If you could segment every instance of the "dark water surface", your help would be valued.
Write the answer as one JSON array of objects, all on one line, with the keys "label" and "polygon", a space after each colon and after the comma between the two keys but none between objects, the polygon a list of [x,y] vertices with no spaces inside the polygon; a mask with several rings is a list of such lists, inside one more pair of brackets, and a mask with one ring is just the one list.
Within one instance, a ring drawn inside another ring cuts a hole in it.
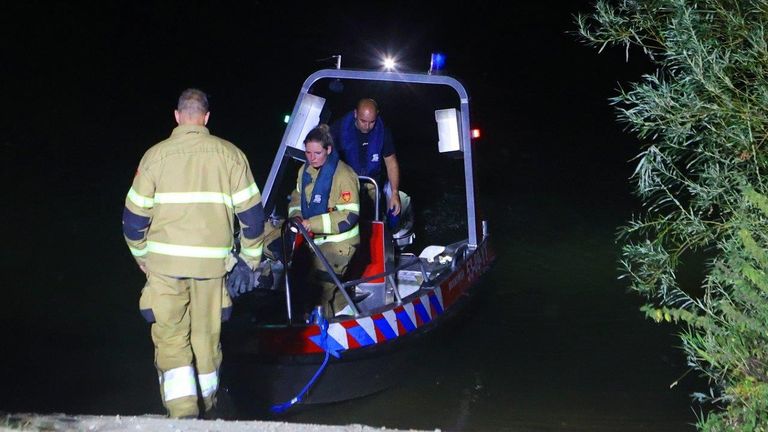
[{"label": "dark water surface", "polygon": [[[387,427],[477,431],[686,431],[696,419],[688,395],[707,388],[693,373],[669,389],[686,370],[673,326],[650,323],[638,311],[640,302],[618,278],[615,229],[640,208],[629,193],[630,160],[638,146],[615,122],[606,102],[620,81],[636,80],[645,65],[623,64],[623,52],[597,54],[564,33],[572,29],[570,14],[587,4],[555,12],[542,2],[508,15],[481,1],[468,17],[444,17],[451,31],[418,23],[385,34],[408,34],[427,51],[448,41],[456,70],[472,96],[473,124],[483,128],[484,137],[478,144],[478,179],[483,215],[488,220],[499,259],[480,287],[477,298],[452,326],[432,336],[390,389],[358,400],[288,412],[280,420],[332,424],[359,423]],[[142,151],[171,132],[173,100],[184,86],[197,85],[212,93],[211,131],[237,143],[247,152],[261,186],[283,131],[282,114],[290,110],[303,78],[320,66],[314,60],[343,49],[359,61],[367,44],[341,45],[343,30],[321,37],[307,24],[292,23],[290,11],[255,5],[253,12],[206,7],[181,13],[170,7],[151,8],[107,6],[94,10],[58,4],[44,8],[33,2],[13,7],[7,27],[17,36],[3,70],[13,113],[2,117],[1,155],[5,205],[0,227],[5,296],[0,321],[5,343],[0,356],[0,411],[135,415],[162,413],[149,331],[136,309],[143,280],[122,240],[120,223],[123,201]],[[394,106],[384,106],[402,154],[403,189],[413,194],[419,213],[419,239],[451,234],[463,225],[451,204],[461,203],[461,188],[446,180],[437,190],[420,167],[433,165],[430,160],[406,156],[405,150],[423,138],[412,134]],[[188,48],[183,22],[206,23],[199,51]],[[494,50],[500,50],[514,65],[503,70]],[[468,24],[466,40],[454,29]],[[360,30],[345,21],[341,29]],[[387,20],[402,15],[385,12]]]},{"label": "dark water surface", "polygon": [[[505,216],[492,225],[493,239],[499,253],[498,261],[481,285],[479,295],[456,323],[428,340],[403,375],[389,390],[355,401],[309,408],[280,417],[285,421],[330,424],[359,423],[386,427],[456,430],[682,431],[696,418],[689,407],[690,378],[674,389],[668,387],[686,370],[671,327],[655,325],[641,317],[635,297],[625,294],[616,279],[616,248],[611,240],[624,212],[599,198],[551,193],[540,199],[530,196],[495,204],[488,213]],[[24,251],[13,263],[14,275],[7,286],[25,287],[13,292],[2,325],[8,332],[6,350],[1,360],[4,390],[0,399],[2,410],[127,415],[161,412],[148,329],[135,310],[142,281],[123,246],[118,223],[103,223],[120,213],[117,200],[104,211],[82,195],[73,195],[55,206],[73,211],[96,208],[99,217],[74,217],[64,231],[75,245],[61,246],[57,237],[35,244],[23,241],[25,232],[15,245]],[[69,252],[54,259],[37,252],[61,247]],[[253,418],[254,413],[240,413],[241,418]],[[88,240],[93,234],[102,241]]]},{"label": "dark water surface", "polygon": [[613,241],[615,228],[627,214],[624,204],[604,182],[606,173],[593,170],[584,190],[517,190],[513,200],[494,200],[489,213],[497,217],[491,233],[500,253],[497,263],[482,284],[478,296],[458,324],[435,337],[396,386],[385,392],[361,400],[319,408],[287,417],[292,421],[332,423],[357,422],[391,427],[453,430],[510,431],[568,430],[579,431],[690,431],[695,420],[688,396],[696,380],[683,380],[681,385],[670,390],[670,385],[685,372],[683,357],[674,347],[677,343],[671,327],[651,324],[638,313],[639,300],[624,292],[623,285],[616,280],[617,248]]},{"label": "dark water surface", "polygon": [[[457,323],[429,340],[399,381],[384,392],[350,402],[310,408],[281,417],[287,421],[332,424],[359,423],[392,427],[455,430],[623,430],[681,431],[696,419],[689,407],[690,378],[671,390],[668,386],[686,371],[671,327],[651,324],[638,313],[639,301],[617,281],[617,247],[613,241],[615,228],[629,213],[629,202],[617,190],[613,172],[578,161],[585,171],[571,172],[562,165],[538,160],[535,155],[527,159],[537,170],[508,161],[510,174],[486,178],[483,190],[498,260],[481,285],[477,297]],[[6,290],[11,295],[1,322],[8,335],[1,365],[5,390],[0,397],[2,410],[126,415],[161,412],[148,328],[135,311],[142,279],[123,243],[118,222],[125,185],[112,178],[88,181],[80,178],[37,187],[56,192],[45,200],[28,202],[25,214],[8,215],[6,221],[24,228],[7,232],[17,253],[9,257]],[[53,209],[65,216],[53,225],[50,216]],[[489,187],[492,182],[502,182],[503,188]],[[238,413],[244,418],[252,418],[251,413]],[[552,179],[547,172],[560,173]]]}]

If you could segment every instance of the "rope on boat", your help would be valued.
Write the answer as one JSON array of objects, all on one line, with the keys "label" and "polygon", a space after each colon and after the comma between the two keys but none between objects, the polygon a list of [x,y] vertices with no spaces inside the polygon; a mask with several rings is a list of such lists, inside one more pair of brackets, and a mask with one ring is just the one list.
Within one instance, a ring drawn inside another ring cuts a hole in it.
[{"label": "rope on boat", "polygon": [[[270,411],[275,414],[279,414],[285,412],[294,405],[300,402],[314,383],[324,370],[329,360],[331,350],[327,345],[327,332],[329,325],[327,320],[322,314],[319,308],[315,308],[310,315],[310,320],[316,323],[319,327],[321,332],[320,337],[320,346],[325,352],[325,356],[321,365],[313,376],[299,393],[295,397],[288,401],[280,404],[276,404],[271,407]],[[337,358],[338,354],[334,353]]]}]

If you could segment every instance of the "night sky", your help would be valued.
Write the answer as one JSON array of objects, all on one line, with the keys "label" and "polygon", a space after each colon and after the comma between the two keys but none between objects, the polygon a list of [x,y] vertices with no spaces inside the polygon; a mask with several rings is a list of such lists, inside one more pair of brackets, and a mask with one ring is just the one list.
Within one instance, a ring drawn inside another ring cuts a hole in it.
[{"label": "night sky", "polygon": [[[4,5],[2,32],[4,36],[3,83],[10,102],[8,115],[3,116],[4,148],[53,151],[68,155],[80,152],[129,158],[173,125],[167,113],[181,89],[194,85],[210,92],[216,131],[244,147],[254,141],[254,130],[270,144],[281,135],[279,122],[292,105],[298,86],[310,72],[333,64],[317,60],[341,53],[345,68],[377,68],[381,53],[397,54],[406,70],[426,71],[430,52],[443,51],[448,59],[447,72],[465,82],[475,103],[476,123],[498,121],[507,128],[488,128],[489,139],[525,146],[533,145],[531,135],[557,128],[582,129],[578,126],[606,112],[606,97],[613,95],[619,81],[638,77],[639,67],[622,64],[623,50],[610,50],[600,55],[565,32],[573,31],[572,13],[588,10],[588,2],[570,2],[568,7],[541,2],[532,5],[503,7],[492,2],[388,2],[374,3],[361,7],[357,2],[336,3],[328,7],[280,2],[204,3],[192,6],[167,3],[142,6],[133,1],[77,6],[62,2],[28,2]],[[580,151],[600,152],[588,147],[593,138],[575,147],[549,139],[546,148],[581,147]],[[34,146],[20,144],[34,139]]]},{"label": "night sky", "polygon": [[[525,228],[511,226],[537,218],[525,208],[551,208],[559,225],[571,223],[572,205],[608,233],[608,249],[615,226],[639,208],[630,194],[631,159],[640,145],[617,124],[608,100],[620,87],[651,70],[638,53],[625,62],[623,49],[608,49],[600,54],[576,40],[573,13],[590,11],[590,2],[427,2],[405,1],[375,2],[69,2],[17,1],[0,7],[1,44],[0,83],[6,103],[0,121],[0,155],[5,204],[0,231],[5,242],[2,254],[6,313],[0,318],[10,356],[1,356],[2,377],[15,391],[0,396],[0,411],[28,410],[89,411],[88,397],[77,397],[65,404],[56,396],[42,398],[40,386],[75,392],[84,378],[119,388],[114,374],[127,373],[116,359],[101,367],[83,361],[83,352],[100,352],[141,340],[142,363],[127,368],[152,372],[148,329],[136,320],[134,293],[123,292],[125,285],[140,287],[141,279],[121,238],[120,219],[123,201],[142,153],[151,145],[165,138],[175,126],[172,113],[179,92],[188,87],[199,87],[210,94],[212,132],[237,144],[248,154],[258,184],[262,186],[284,130],[283,115],[290,112],[303,80],[313,71],[334,66],[328,57],[341,53],[343,68],[378,68],[381,53],[397,55],[404,71],[427,71],[431,51],[447,55],[446,73],[459,79],[470,92],[473,126],[484,130],[478,153],[481,200],[491,203],[486,214],[505,240],[524,236]],[[397,107],[383,106],[384,118],[397,125]],[[615,281],[616,260],[608,259],[609,281]],[[403,177],[414,178],[407,170],[419,169],[414,162],[405,162]],[[628,297],[619,283],[609,298]],[[101,407],[121,399],[104,395]],[[120,413],[120,406],[102,411]],[[144,409],[139,403],[126,411]]]},{"label": "night sky", "polygon": [[[554,189],[565,174],[586,188],[596,170],[626,173],[637,144],[616,123],[607,102],[620,85],[648,71],[640,56],[625,64],[621,48],[600,54],[576,41],[572,14],[589,10],[589,2],[569,2],[567,7],[554,2],[527,2],[523,5],[503,6],[494,2],[427,2],[335,3],[329,6],[280,2],[206,3],[194,4],[114,2],[73,5],[66,2],[29,2],[5,4],[0,32],[4,35],[2,73],[7,113],[0,120],[6,180],[44,189],[65,179],[99,186],[94,200],[113,199],[103,187],[125,188],[143,150],[163,138],[174,125],[171,110],[181,89],[198,86],[210,94],[212,110],[211,130],[241,146],[252,160],[257,181],[262,185],[272,159],[255,152],[263,148],[270,152],[283,134],[282,116],[291,110],[300,83],[314,70],[334,66],[327,58],[340,53],[347,68],[378,68],[382,53],[397,55],[404,70],[426,71],[431,51],[447,55],[447,73],[463,81],[472,98],[472,124],[484,131],[487,161],[497,164],[486,173],[529,158],[540,167],[536,173],[565,171],[557,178],[544,175],[533,180]],[[383,114],[396,123],[396,107],[381,106]]]}]

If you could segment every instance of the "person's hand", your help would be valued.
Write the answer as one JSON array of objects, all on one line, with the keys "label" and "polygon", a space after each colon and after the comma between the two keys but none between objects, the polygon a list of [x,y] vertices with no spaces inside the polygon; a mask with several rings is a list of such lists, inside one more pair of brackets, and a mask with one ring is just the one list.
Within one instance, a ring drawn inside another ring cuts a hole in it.
[{"label": "person's hand", "polygon": [[139,267],[141,271],[145,274],[147,274],[147,269],[145,264],[139,264]]},{"label": "person's hand", "polygon": [[389,201],[389,205],[388,207],[391,211],[392,214],[396,216],[400,213],[401,209],[401,203],[400,199],[399,192],[394,192],[396,193],[393,193]]},{"label": "person's hand", "polygon": [[301,221],[302,226],[309,232],[313,232],[311,230],[311,225],[310,221],[305,219]]},{"label": "person's hand", "polygon": [[252,291],[257,284],[257,280],[260,275],[260,272],[251,270],[249,266],[239,256],[236,256],[237,262],[233,269],[227,276],[226,283],[226,287],[231,298],[234,299],[240,295]]}]

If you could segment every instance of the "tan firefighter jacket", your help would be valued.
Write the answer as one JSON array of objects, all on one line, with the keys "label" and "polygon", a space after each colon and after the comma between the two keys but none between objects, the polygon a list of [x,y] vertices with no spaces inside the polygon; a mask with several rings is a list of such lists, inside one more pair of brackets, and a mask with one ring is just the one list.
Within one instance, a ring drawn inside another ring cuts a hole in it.
[{"label": "tan firefighter jacket", "polygon": [[145,265],[148,271],[176,277],[213,278],[224,276],[232,260],[230,252],[233,246],[234,216],[238,217],[241,227],[241,257],[254,269],[261,261],[264,220],[260,192],[254,181],[246,156],[233,144],[210,134],[204,126],[182,125],[175,128],[169,138],[150,148],[143,156],[126,199],[123,217],[123,232],[130,251],[140,265]]},{"label": "tan firefighter jacket", "polygon": [[[340,160],[333,176],[331,189],[328,201],[328,212],[308,218],[311,224],[311,230],[315,235],[314,240],[315,244],[347,242],[352,245],[356,245],[360,243],[358,221],[360,208],[359,199],[359,183],[357,175],[350,166]],[[288,213],[289,217],[302,216],[301,209],[300,192],[303,174],[305,168],[312,178],[312,182],[308,184],[303,191],[309,202],[319,170],[305,164],[298,171],[296,188],[292,193]]]}]

